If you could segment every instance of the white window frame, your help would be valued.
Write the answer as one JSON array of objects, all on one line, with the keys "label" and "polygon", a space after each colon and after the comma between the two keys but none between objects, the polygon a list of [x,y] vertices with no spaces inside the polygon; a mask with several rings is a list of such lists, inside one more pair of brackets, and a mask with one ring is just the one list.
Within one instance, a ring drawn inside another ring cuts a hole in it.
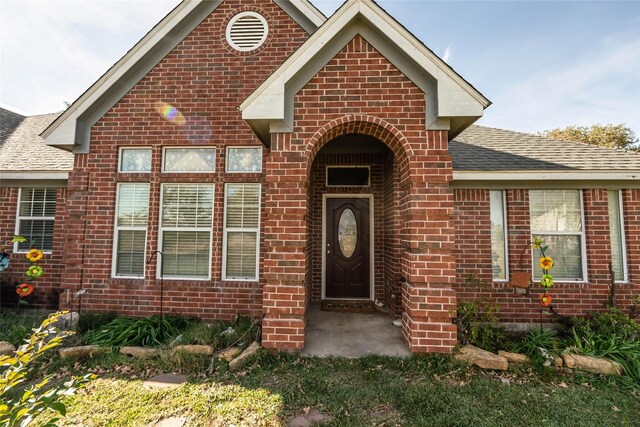
[{"label": "white window frame", "polygon": [[[216,169],[216,165],[218,154],[215,146],[196,146],[192,145],[190,146],[175,146],[163,147],[162,154],[162,162],[161,169],[162,173],[171,174],[189,173],[200,174],[211,174],[215,173]],[[166,151],[174,149],[212,149],[214,155],[213,170],[207,171],[186,170],[178,171],[165,170],[166,158]]]},{"label": "white window frame", "polygon": [[[153,168],[153,151],[152,147],[138,146],[134,147],[119,147],[118,164],[118,173],[139,173],[150,174]],[[151,157],[150,162],[151,162],[149,171],[123,171],[122,168],[123,151],[133,151],[136,150],[144,150],[151,151]]]},{"label": "white window frame", "polygon": [[[180,182],[178,183],[161,183],[160,192],[160,200],[158,222],[158,251],[162,252],[163,245],[164,231],[196,231],[194,232],[208,231],[210,235],[209,244],[209,253],[208,272],[207,277],[183,276],[163,275],[162,272],[163,255],[158,254],[156,268],[156,279],[192,281],[211,281],[211,262],[213,251],[213,227],[215,211],[215,184],[197,182],[193,183],[187,182]],[[162,214],[164,194],[164,185],[211,185],[213,197],[212,204],[212,224],[207,227],[191,227],[187,228],[181,227],[162,227]]]},{"label": "white window frame", "polygon": [[[262,216],[262,206],[261,202],[262,198],[262,183],[238,182],[240,183],[225,183],[224,190],[224,216],[223,229],[222,272],[222,280],[232,282],[259,282],[260,252],[260,232]],[[257,185],[259,190],[258,221],[257,227],[253,228],[241,228],[237,227],[227,228],[227,189],[228,185]],[[256,259],[255,278],[228,277],[226,272],[227,266],[227,236],[229,232],[256,232]]]},{"label": "white window frame", "polygon": [[[262,173],[263,169],[264,151],[263,151],[262,147],[254,146],[227,146],[225,150],[225,173],[236,174],[255,174]],[[252,149],[260,151],[260,169],[256,171],[232,171],[228,169],[229,163],[229,149]]]},{"label": "white window frame", "polygon": [[[507,205],[507,199],[505,190],[491,190],[489,191],[497,191],[501,192],[502,196],[502,207],[504,227],[504,240],[505,266],[505,279],[499,279],[493,278],[493,268],[492,271],[492,281],[497,282],[509,282],[510,273],[509,266],[509,259],[508,228]],[[489,201],[491,201],[491,197],[489,197]]]},{"label": "white window frame", "polygon": [[[589,283],[587,261],[586,225],[584,211],[584,193],[582,189],[568,189],[556,188],[554,189],[542,189],[539,191],[578,191],[580,196],[581,232],[534,232],[530,224],[531,242],[536,237],[542,238],[540,239],[544,241],[544,236],[549,235],[575,236],[580,235],[581,239],[582,275],[582,279],[570,278],[562,278],[554,276],[554,281],[559,282],[584,283]],[[540,278],[536,277],[539,272],[539,258],[535,257],[536,250],[531,250],[532,276],[534,280],[540,280]],[[531,203],[531,193],[529,189],[529,203]],[[529,215],[531,219],[531,208],[529,208]]]},{"label": "white window frame", "polygon": [[608,190],[618,193],[618,204],[619,214],[620,224],[619,222],[621,241],[621,252],[623,272],[623,276],[622,280],[615,280],[615,283],[629,283],[628,263],[626,245],[626,234],[624,217],[623,190]]},{"label": "white window frame", "polygon": [[[135,182],[127,183],[123,182],[117,184],[116,197],[116,201],[114,223],[113,252],[112,255],[112,268],[111,277],[117,279],[144,279],[146,276],[146,252],[148,240],[148,230],[149,214],[148,212],[147,226],[118,226],[118,221],[119,207],[118,202],[122,185],[133,184],[145,184],[149,185],[149,198],[150,198],[150,183],[139,183]],[[145,269],[144,267],[142,276],[122,275],[118,275],[116,271],[117,263],[117,251],[120,233],[118,232],[122,230],[141,231],[145,231],[144,255],[143,256],[145,260]]]},{"label": "white window frame", "polygon": [[[53,216],[21,216],[20,213],[21,201],[23,190],[28,189],[42,189],[55,191],[56,195],[56,211],[57,209],[57,188],[53,187],[48,187],[45,186],[41,187],[19,187],[16,215],[15,228],[15,235],[20,235],[20,225],[22,220],[42,220],[46,221],[49,220],[53,221],[54,225],[54,233],[52,237],[53,239],[55,236],[55,212]],[[28,250],[18,250],[19,245],[16,241],[13,246],[13,252],[23,254],[28,252]],[[43,253],[47,254],[51,254],[53,250],[45,250],[42,248],[36,248],[38,249],[42,249]]]}]

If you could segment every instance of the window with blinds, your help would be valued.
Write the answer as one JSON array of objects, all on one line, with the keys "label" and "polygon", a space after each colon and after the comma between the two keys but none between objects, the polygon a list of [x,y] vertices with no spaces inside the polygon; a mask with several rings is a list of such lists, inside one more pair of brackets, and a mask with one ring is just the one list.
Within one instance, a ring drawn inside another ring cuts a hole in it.
[{"label": "window with blinds", "polygon": [[118,185],[117,197],[113,273],[113,277],[133,277],[137,278],[144,277],[145,255],[149,205],[149,183],[122,183]]},{"label": "window with blinds", "polygon": [[26,242],[17,243],[15,247],[15,252],[26,252],[32,247],[48,252],[53,250],[53,244],[54,224],[56,205],[56,195],[57,189],[53,188],[21,188],[20,190],[17,220],[17,234],[26,238]]},{"label": "window with blinds", "polygon": [[225,205],[223,255],[223,280],[258,280],[259,235],[261,188],[261,184],[225,184]]},{"label": "window with blinds", "polygon": [[[530,206],[530,216],[532,240],[536,237],[540,238],[549,249],[544,253],[555,260],[552,274],[559,280],[586,281],[586,254],[583,223],[582,200],[581,190],[529,190]],[[541,276],[541,270],[538,266],[541,253],[536,249],[533,253],[533,268],[535,280],[539,280]]]},{"label": "window with blinds", "polygon": [[623,206],[622,202],[621,191],[617,190],[610,190],[608,193],[608,207],[610,231],[611,253],[612,268],[615,278],[615,282],[628,282],[628,277],[625,242],[625,233],[623,217]]},{"label": "window with blinds", "polygon": [[214,184],[162,184],[162,200],[160,224],[162,255],[159,260],[163,277],[168,278],[197,279],[208,279],[210,275],[211,240]]}]

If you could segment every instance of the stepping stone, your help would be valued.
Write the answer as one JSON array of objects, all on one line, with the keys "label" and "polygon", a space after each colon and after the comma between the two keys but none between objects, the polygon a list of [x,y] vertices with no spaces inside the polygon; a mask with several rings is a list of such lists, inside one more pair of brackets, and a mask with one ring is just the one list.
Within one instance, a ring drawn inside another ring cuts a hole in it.
[{"label": "stepping stone", "polygon": [[508,362],[506,358],[481,349],[471,345],[466,345],[459,350],[459,354],[454,355],[454,359],[467,362],[467,363],[472,364],[484,369],[503,370],[508,370]]},{"label": "stepping stone", "polygon": [[183,375],[169,374],[161,374],[153,377],[143,382],[143,385],[150,388],[166,388],[177,387],[182,384],[186,383],[187,377]]},{"label": "stepping stone", "polygon": [[244,352],[230,362],[229,367],[230,370],[233,371],[240,369],[245,366],[248,362],[250,358],[251,358],[260,350],[261,346],[257,342],[253,342],[248,348],[244,350]]},{"label": "stepping stone", "polygon": [[164,419],[153,425],[153,427],[183,427],[186,422],[187,421],[183,418],[175,417],[170,417],[172,418],[168,418]]},{"label": "stepping stone", "polygon": [[315,409],[305,409],[305,411],[291,420],[287,423],[287,427],[310,427],[314,425],[326,423],[332,421],[333,419],[331,416],[321,413]]},{"label": "stepping stone", "polygon": [[10,356],[14,353],[16,349],[14,345],[10,343],[5,341],[1,341],[0,344],[0,356]]}]

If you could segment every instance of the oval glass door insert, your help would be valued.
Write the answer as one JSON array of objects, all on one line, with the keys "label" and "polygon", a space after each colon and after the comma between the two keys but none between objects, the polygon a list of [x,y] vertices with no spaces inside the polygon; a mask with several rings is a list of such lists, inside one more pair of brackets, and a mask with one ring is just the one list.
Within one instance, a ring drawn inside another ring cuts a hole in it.
[{"label": "oval glass door insert", "polygon": [[341,214],[338,224],[338,240],[341,252],[346,258],[350,258],[355,252],[357,240],[357,225],[355,215],[351,209],[347,208]]}]

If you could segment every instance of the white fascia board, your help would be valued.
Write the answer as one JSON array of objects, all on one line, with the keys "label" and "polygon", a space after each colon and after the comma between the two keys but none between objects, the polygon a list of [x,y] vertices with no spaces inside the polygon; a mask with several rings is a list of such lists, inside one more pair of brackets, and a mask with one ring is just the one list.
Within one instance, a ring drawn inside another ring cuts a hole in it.
[{"label": "white fascia board", "polygon": [[497,181],[501,182],[518,181],[529,181],[533,182],[556,181],[629,181],[631,188],[640,188],[640,170],[573,170],[541,171],[454,171],[453,176],[453,182],[470,181]]},{"label": "white fascia board", "polygon": [[313,34],[327,19],[316,7],[306,0],[274,0],[274,2],[288,14],[306,31],[310,34]]},{"label": "white fascia board", "polygon": [[[361,35],[427,94],[426,106],[427,114],[426,122],[429,129],[450,129],[449,117],[464,117],[473,121],[483,116],[483,110],[491,103],[448,66],[380,8],[369,0],[349,0],[266,80],[239,106],[243,119],[249,122],[265,119],[280,123],[274,128],[293,128],[293,101],[297,92],[357,34]],[[435,92],[437,87],[437,99],[429,99],[429,95]],[[265,143],[265,135],[259,135]]]},{"label": "white fascia board", "polygon": [[[88,140],[91,126],[152,68],[168,53],[180,43],[184,37],[174,37],[174,31],[187,35],[201,20],[188,26],[184,21],[203,4],[205,13],[195,16],[205,18],[222,3],[222,0],[185,0],[177,6],[114,65],[87,90],[41,134],[46,144],[54,146],[74,146],[74,152],[88,152],[89,146]],[[130,71],[145,60],[150,62],[143,67],[133,76],[126,76]],[[110,91],[118,92],[113,96],[109,96]],[[156,51],[160,45],[160,50]]]},{"label": "white fascia board", "polygon": [[65,171],[0,171],[0,183],[4,185],[6,181],[25,180],[37,180],[41,181],[56,180],[68,180],[69,172]]}]

